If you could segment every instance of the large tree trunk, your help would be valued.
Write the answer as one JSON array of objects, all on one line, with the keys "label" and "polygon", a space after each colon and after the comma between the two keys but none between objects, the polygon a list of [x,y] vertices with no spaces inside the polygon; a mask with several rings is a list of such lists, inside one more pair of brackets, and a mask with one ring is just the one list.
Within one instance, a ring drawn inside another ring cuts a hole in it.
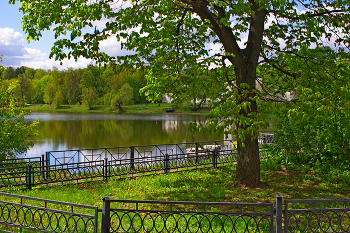
[{"label": "large tree trunk", "polygon": [[[235,185],[238,186],[257,187],[260,183],[260,164],[258,143],[258,139],[252,139],[251,134],[245,133],[245,140],[242,141],[238,139],[237,144],[237,164]],[[257,113],[257,103],[249,98],[254,96],[255,85],[256,75],[256,62],[250,58],[252,57],[243,50],[241,58],[237,63],[235,69],[237,86],[240,87],[243,82],[249,85],[248,89],[244,88],[239,90],[241,96],[237,103],[246,102],[250,102],[250,106],[245,109],[241,109],[240,115],[251,118],[251,114]],[[246,128],[250,125],[239,125],[235,127],[237,127],[239,131]],[[249,90],[248,94],[244,94],[241,92],[245,92]]]},{"label": "large tree trunk", "polygon": [[256,187],[260,184],[260,163],[258,145],[258,139],[251,140],[251,136],[247,135],[244,141],[245,146],[242,146],[242,141],[238,140],[237,145],[238,154],[237,155],[237,162],[236,175],[235,186]]},{"label": "large tree trunk", "polygon": [[[241,49],[234,34],[231,27],[225,25],[221,22],[227,14],[226,9],[216,6],[217,15],[211,12],[208,1],[182,1],[186,4],[190,3],[194,10],[201,18],[205,22],[210,21],[210,27],[216,34],[222,43],[225,51],[229,54],[234,54],[234,56],[225,56],[222,60],[228,59],[235,68],[236,84],[239,88],[241,84],[245,83],[249,85],[248,89],[250,94],[247,96],[243,96],[237,102],[249,101],[250,105],[246,110],[240,110],[240,116],[250,117],[250,113],[257,113],[257,108],[256,101],[249,100],[249,97],[253,96],[253,91],[255,88],[256,70],[260,54],[263,37],[265,17],[269,12],[261,7],[256,0],[248,0],[251,4],[252,13],[250,19],[250,24],[248,38],[245,49]],[[251,135],[246,134],[244,142],[238,140],[238,154],[236,176],[235,184],[239,186],[257,187],[260,183],[260,165],[258,143],[257,139],[251,139]],[[238,126],[238,130],[243,129],[248,126]],[[228,84],[235,88],[230,80]]]}]

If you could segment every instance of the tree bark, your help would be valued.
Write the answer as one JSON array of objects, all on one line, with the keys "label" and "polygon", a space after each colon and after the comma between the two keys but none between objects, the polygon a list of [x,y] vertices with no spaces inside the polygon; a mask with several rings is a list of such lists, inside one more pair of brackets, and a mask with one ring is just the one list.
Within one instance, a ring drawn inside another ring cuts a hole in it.
[{"label": "tree bark", "polygon": [[[237,144],[237,160],[236,175],[235,186],[250,187],[255,187],[259,186],[260,182],[260,164],[258,143],[258,139],[252,139],[251,135],[247,133],[245,136],[245,140],[242,141],[238,139]],[[256,63],[252,61],[251,57],[244,54],[239,60],[235,68],[237,86],[240,87],[241,83],[245,83],[249,85],[249,89],[241,89],[239,90],[241,98],[240,98],[237,103],[248,102],[251,104],[245,109],[241,109],[240,114],[242,116],[251,118],[251,114],[257,113],[257,102],[252,100],[249,98],[254,96],[254,95],[256,74]],[[239,131],[248,127],[249,126],[239,125],[235,127],[237,127]],[[241,92],[249,90],[248,94],[244,94]]]},{"label": "tree bark", "polygon": [[122,106],[120,103],[117,103],[117,106],[119,111],[123,111]]},{"label": "tree bark", "polygon": [[245,147],[242,146],[242,141],[238,140],[237,145],[238,154],[237,155],[237,162],[236,173],[235,186],[240,187],[255,187],[259,186],[260,182],[260,161],[259,156],[258,143],[257,139],[251,140],[251,136],[247,135],[244,141]]}]

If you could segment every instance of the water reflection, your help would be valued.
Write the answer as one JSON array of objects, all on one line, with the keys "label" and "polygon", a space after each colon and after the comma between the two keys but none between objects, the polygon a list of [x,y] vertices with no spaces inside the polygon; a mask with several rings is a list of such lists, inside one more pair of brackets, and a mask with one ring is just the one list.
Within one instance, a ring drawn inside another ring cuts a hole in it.
[{"label": "water reflection", "polygon": [[87,114],[65,113],[33,113],[25,119],[29,121],[40,119],[38,142],[26,155],[31,157],[39,156],[47,151],[86,148],[91,148],[112,147],[138,145],[163,144],[172,143],[202,141],[213,140],[221,140],[225,137],[214,136],[210,137],[207,133],[203,132],[193,134],[188,131],[188,125],[192,120],[203,124],[205,121],[205,116],[198,116],[171,114],[135,115],[121,114]]}]

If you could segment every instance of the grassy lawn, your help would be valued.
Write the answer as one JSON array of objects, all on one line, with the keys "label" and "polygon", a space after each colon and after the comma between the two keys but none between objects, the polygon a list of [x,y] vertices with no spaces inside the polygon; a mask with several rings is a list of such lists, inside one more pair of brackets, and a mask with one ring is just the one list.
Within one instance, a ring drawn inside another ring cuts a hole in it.
[{"label": "grassy lawn", "polygon": [[[111,108],[110,106],[102,105],[96,105],[90,110],[86,107],[82,105],[63,105],[57,108],[52,105],[42,104],[37,105],[28,105],[23,109],[35,112],[59,112],[94,113],[119,113],[119,110],[115,108]],[[160,114],[165,113],[167,109],[172,109],[173,105],[170,103],[162,103],[160,104],[143,104],[127,105],[123,106],[123,111],[120,113],[139,114]],[[206,114],[210,111],[210,107],[205,107],[200,109],[196,111],[191,110],[191,107],[184,104],[183,106],[173,108],[176,110],[172,113],[167,113],[168,114],[174,114],[178,113],[185,114]]]},{"label": "grassy lawn", "polygon": [[206,202],[210,201],[219,202],[232,202],[275,203],[275,193],[282,193],[285,199],[317,199],[340,198],[349,198],[350,189],[348,176],[339,176],[319,173],[313,170],[308,170],[304,168],[287,168],[283,166],[273,166],[265,161],[262,161],[261,174],[261,186],[253,189],[249,188],[240,188],[234,187],[235,173],[235,168],[234,166],[194,171],[188,171],[180,173],[162,174],[156,174],[149,176],[144,176],[122,180],[112,178],[107,182],[96,182],[74,185],[66,185],[38,186],[29,191],[21,190],[14,190],[2,189],[2,191],[7,192],[30,196],[75,203],[98,206],[102,209],[102,198],[107,196],[113,199],[156,200],[179,201],[195,201]]},{"label": "grassy lawn", "polygon": [[[257,188],[240,188],[234,187],[235,171],[234,165],[228,167],[212,168],[194,171],[186,171],[181,173],[159,174],[129,178],[123,180],[112,178],[107,182],[98,181],[74,185],[63,185],[57,184],[49,186],[37,186],[30,190],[1,189],[1,191],[59,201],[96,206],[102,210],[102,197],[108,197],[112,199],[147,200],[181,201],[219,202],[276,203],[275,194],[280,193],[284,195],[284,199],[326,199],[349,198],[350,188],[350,180],[347,175],[324,174],[302,167],[287,168],[272,162],[262,161],[261,172],[261,185]],[[156,232],[155,228],[162,229],[164,223],[161,218],[168,215],[156,212],[147,215],[143,213],[135,214],[128,212],[113,213],[111,221],[113,227],[119,227],[117,232],[129,232],[121,229],[128,229],[132,219],[133,227],[139,227],[144,224],[142,230],[134,232]],[[231,216],[229,221],[225,221],[224,228],[231,232],[233,228],[237,232],[246,232],[247,226],[253,233],[257,226],[254,221],[259,221],[258,217],[252,220],[251,216],[242,217],[238,216]],[[175,214],[177,220],[170,218],[166,220],[167,227],[174,227],[175,222],[179,220],[179,229],[188,226],[196,232],[199,226],[198,222],[202,215],[198,215],[198,219],[189,214],[184,217],[178,217],[183,215]],[[210,219],[214,232],[222,232],[222,220],[227,217],[213,217],[209,215],[199,224],[203,229],[207,229]],[[290,229],[304,230],[308,225],[308,221],[305,217],[299,221],[300,229],[296,226],[295,217],[290,220]],[[156,208],[157,212],[169,208],[157,204],[143,205],[139,203],[139,208],[143,210],[150,210]],[[202,208],[191,205],[186,206],[181,205],[172,205],[176,210],[197,211],[202,211]],[[207,210],[215,212],[238,211],[228,207],[210,206]],[[134,204],[112,203],[111,208],[136,208]],[[260,232],[269,232],[269,222],[266,218],[259,226]],[[270,208],[250,207],[244,212],[255,211],[268,213]],[[48,204],[49,208],[70,211],[70,207],[59,206],[55,204]],[[43,206],[43,202],[24,200],[26,205]],[[76,208],[77,212],[93,215],[93,210]],[[328,228],[329,222],[327,218],[321,218],[323,227]],[[44,215],[43,225],[48,225],[48,215]],[[98,227],[101,228],[102,213],[99,213]],[[15,215],[15,210],[4,209],[5,216],[9,211]],[[348,222],[346,218],[341,222],[346,228]],[[318,227],[317,222],[312,222],[314,230]],[[5,200],[12,201],[11,197],[1,197]],[[9,229],[5,226],[0,226],[0,229]],[[21,220],[24,212],[19,212]],[[337,226],[338,220],[332,218]],[[92,233],[92,224],[88,231]],[[118,220],[123,215],[123,221]],[[20,202],[17,197],[16,202]],[[316,232],[321,232],[319,228]],[[150,231],[144,229],[153,229]],[[22,232],[31,232],[25,230]]]}]

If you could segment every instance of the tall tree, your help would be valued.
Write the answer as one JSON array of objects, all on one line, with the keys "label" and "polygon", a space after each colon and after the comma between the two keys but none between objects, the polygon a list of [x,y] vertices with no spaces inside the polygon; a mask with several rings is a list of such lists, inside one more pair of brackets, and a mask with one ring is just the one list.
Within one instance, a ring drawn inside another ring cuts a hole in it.
[{"label": "tall tree", "polygon": [[19,74],[17,78],[18,80],[19,85],[17,99],[21,101],[23,103],[27,101],[30,102],[32,101],[32,91],[33,93],[32,86],[32,81],[30,78],[29,73],[28,75],[26,71],[25,73],[21,74]]},{"label": "tall tree", "polygon": [[13,67],[9,66],[9,67],[4,68],[2,75],[2,79],[5,80],[5,79],[8,80],[16,77],[15,69]]},{"label": "tall tree", "polygon": [[78,88],[80,87],[83,85],[80,85],[81,79],[80,70],[78,70],[68,69],[65,73],[65,80],[67,88],[67,94],[66,98],[68,103],[72,105],[73,104],[79,103],[80,99],[81,90],[87,87]]},{"label": "tall tree", "polygon": [[[128,61],[132,59],[142,63],[147,60],[151,65],[149,81],[153,86],[164,86],[165,93],[168,85],[175,85],[183,69],[189,67],[191,63],[196,62],[206,67],[218,65],[221,69],[221,80],[227,84],[227,91],[211,114],[218,119],[208,124],[216,131],[231,129],[238,139],[238,157],[236,175],[236,185],[255,187],[260,183],[260,166],[257,136],[259,123],[257,111],[256,70],[259,62],[263,61],[278,69],[283,69],[275,59],[275,52],[297,53],[300,45],[321,46],[321,40],[331,40],[335,39],[334,43],[347,46],[349,42],[348,29],[350,18],[348,1],[344,0],[335,1],[321,0],[203,0],[178,0],[174,1],[162,0],[135,0],[131,1],[95,0],[68,1],[34,0],[20,0],[23,14],[23,25],[29,39],[39,40],[42,31],[51,28],[55,31],[56,38],[69,32],[69,36],[56,41],[51,53],[57,60],[72,56],[76,59],[81,56],[92,58],[99,56],[99,62],[106,61],[108,56],[98,50],[99,43],[112,35],[123,41],[123,48],[136,51],[135,55],[127,57]],[[107,19],[104,27],[95,28],[94,21]],[[161,82],[164,75],[169,78],[165,84]],[[211,47],[219,49],[216,51],[210,51]],[[11,4],[17,0],[9,0]],[[85,31],[90,27],[90,33]],[[149,91],[149,95],[155,94]]]},{"label": "tall tree", "polygon": [[132,101],[133,95],[133,90],[128,83],[125,83],[118,91],[118,93],[112,96],[111,105],[117,106],[119,110],[119,111],[123,111],[122,109],[122,105],[128,104]]},{"label": "tall tree", "polygon": [[92,108],[96,103],[98,99],[98,95],[93,87],[88,87],[90,88],[84,88],[82,91],[82,103],[89,108],[90,111]]}]

